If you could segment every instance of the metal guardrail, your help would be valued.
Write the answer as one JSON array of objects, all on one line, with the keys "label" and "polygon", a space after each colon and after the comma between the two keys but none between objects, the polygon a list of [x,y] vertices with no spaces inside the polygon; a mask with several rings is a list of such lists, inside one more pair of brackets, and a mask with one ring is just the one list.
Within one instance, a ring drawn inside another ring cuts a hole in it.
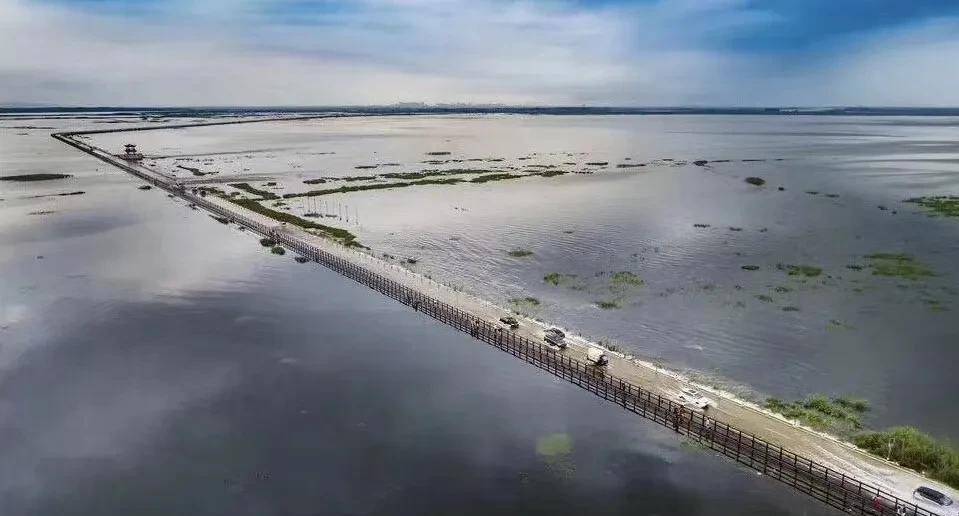
[{"label": "metal guardrail", "polygon": [[541,343],[502,329],[486,320],[445,303],[290,235],[205,199],[188,191],[180,191],[90,146],[61,135],[52,136],[149,181],[203,208],[251,229],[330,269],[470,335],[641,416],[666,427],[771,478],[775,479],[830,506],[850,514],[874,516],[939,516],[875,486],[868,484],[684,406],[677,402],[637,386],[604,370],[564,355]]}]

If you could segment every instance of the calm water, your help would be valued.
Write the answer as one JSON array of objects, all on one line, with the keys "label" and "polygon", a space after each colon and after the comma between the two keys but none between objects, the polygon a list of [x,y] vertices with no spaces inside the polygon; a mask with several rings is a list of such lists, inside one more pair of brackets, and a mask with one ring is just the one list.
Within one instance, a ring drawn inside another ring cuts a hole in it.
[{"label": "calm water", "polygon": [[[822,507],[767,480],[677,440],[674,435],[402,307],[321,268],[265,253],[252,236],[227,227],[157,192],[136,190],[140,183],[46,137],[51,129],[0,129],[0,174],[67,172],[74,178],[42,183],[0,183],[0,457],[0,514],[7,515],[88,514],[338,514],[820,514]],[[82,126],[78,121],[32,122],[61,128]],[[31,197],[74,191],[87,192],[77,196]]]},{"label": "calm water", "polygon": [[[959,390],[954,364],[959,360],[959,327],[953,314],[959,309],[959,221],[928,217],[903,200],[914,196],[959,193],[959,118],[934,117],[592,116],[564,117],[503,116],[459,117],[447,116],[286,122],[142,133],[134,136],[146,153],[167,157],[154,160],[157,168],[192,178],[178,163],[218,173],[220,178],[258,173],[277,181],[277,194],[338,186],[344,182],[309,187],[303,179],[460,168],[508,171],[547,166],[595,172],[471,185],[433,186],[336,195],[292,202],[291,212],[320,211],[340,215],[333,223],[350,229],[376,253],[418,258],[415,269],[507,306],[515,298],[536,297],[542,304],[516,308],[597,339],[607,339],[628,351],[755,398],[773,395],[790,398],[816,393],[859,396],[872,402],[872,425],[912,424],[953,440],[958,438],[951,394]],[[879,277],[846,266],[869,266],[865,254],[909,252],[938,275],[919,282]],[[778,264],[822,267],[822,276],[805,280],[787,275]],[[609,277],[624,270],[643,278],[643,288],[616,288]],[[131,135],[95,136],[96,143],[119,150]],[[559,287],[542,281],[549,272],[564,275]],[[515,259],[506,253],[513,249],[531,250],[534,255]],[[747,175],[766,179],[762,189],[744,182]],[[599,301],[616,302],[618,309],[600,310]],[[705,168],[689,163],[700,158],[712,161]],[[619,168],[615,165],[639,163],[647,167]]]}]

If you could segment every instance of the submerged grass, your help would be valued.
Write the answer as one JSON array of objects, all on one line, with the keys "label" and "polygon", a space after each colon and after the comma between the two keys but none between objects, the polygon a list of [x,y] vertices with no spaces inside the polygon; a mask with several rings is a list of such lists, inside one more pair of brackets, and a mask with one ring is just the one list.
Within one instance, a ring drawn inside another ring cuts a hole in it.
[{"label": "submerged grass", "polygon": [[229,186],[238,189],[259,197],[264,200],[273,200],[281,198],[272,192],[256,188],[248,183],[242,182],[244,183],[232,183],[227,185]]},{"label": "submerged grass", "polygon": [[925,266],[915,261],[913,257],[907,254],[895,253],[877,253],[865,256],[870,262],[869,266],[873,269],[873,275],[891,277],[895,277],[913,280],[917,280],[921,278],[935,276],[934,272]]},{"label": "submerged grass", "polygon": [[605,310],[613,309],[617,309],[622,308],[618,301],[612,300],[601,300],[594,302],[598,307]]},{"label": "submerged grass", "polygon": [[819,267],[807,265],[799,265],[783,264],[777,264],[777,269],[787,272],[790,276],[819,277],[822,273],[822,269]]},{"label": "submerged grass", "polygon": [[554,286],[560,286],[560,285],[576,278],[577,276],[573,274],[563,274],[556,272],[552,272],[547,274],[543,277],[543,281]]},{"label": "submerged grass", "polygon": [[623,288],[628,287],[636,287],[645,285],[644,280],[634,273],[627,271],[621,271],[613,274],[610,281],[611,286]]},{"label": "submerged grass", "polygon": [[320,190],[315,190],[299,193],[293,193],[282,195],[286,199],[300,197],[308,197],[362,191],[398,188],[427,185],[447,185],[454,184],[464,181],[456,178],[445,178],[443,179],[429,179],[417,181],[367,184],[368,185],[346,186],[336,188]]},{"label": "submerged grass", "polygon": [[930,212],[934,215],[949,217],[959,217],[959,196],[927,196],[908,199],[904,202],[917,204]]},{"label": "submerged grass", "polygon": [[512,257],[525,257],[530,256],[534,254],[532,251],[524,249],[514,249],[507,252],[508,255]]},{"label": "submerged grass", "polygon": [[232,202],[240,206],[278,221],[298,226],[305,229],[312,229],[321,231],[330,237],[349,247],[364,247],[356,239],[356,235],[344,229],[318,224],[291,214],[270,209],[264,206],[257,201],[252,199],[241,199],[227,198]]},{"label": "submerged grass", "polygon": [[505,173],[494,173],[475,177],[468,182],[475,183],[484,183],[493,181],[497,181],[525,177],[524,175],[520,175]]},{"label": "submerged grass", "polygon": [[61,179],[72,177],[70,174],[48,173],[38,173],[34,174],[13,175],[5,176],[0,176],[0,181],[11,181],[22,182],[41,181]]}]

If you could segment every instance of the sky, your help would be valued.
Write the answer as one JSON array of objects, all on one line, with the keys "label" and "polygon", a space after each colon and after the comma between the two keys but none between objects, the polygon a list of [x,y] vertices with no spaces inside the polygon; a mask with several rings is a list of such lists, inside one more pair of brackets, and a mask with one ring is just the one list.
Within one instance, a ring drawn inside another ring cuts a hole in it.
[{"label": "sky", "polygon": [[953,0],[151,0],[0,0],[0,104],[175,106],[281,106],[394,104],[398,102],[621,106],[959,106],[959,1]]}]

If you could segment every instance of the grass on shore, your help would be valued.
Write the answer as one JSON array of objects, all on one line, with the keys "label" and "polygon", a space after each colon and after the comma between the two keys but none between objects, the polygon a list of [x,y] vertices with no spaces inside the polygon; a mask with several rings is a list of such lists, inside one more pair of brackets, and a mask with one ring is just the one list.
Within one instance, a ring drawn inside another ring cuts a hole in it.
[{"label": "grass on shore", "polygon": [[271,218],[279,222],[285,222],[306,229],[314,229],[322,232],[346,246],[351,247],[365,247],[356,240],[356,235],[344,229],[318,224],[291,214],[270,209],[264,206],[257,201],[252,199],[239,199],[227,198],[232,202],[240,206],[263,215]]},{"label": "grass on shore", "polygon": [[537,308],[541,305],[541,301],[535,297],[529,296],[519,298],[512,298],[508,300],[509,304],[512,305],[515,311],[523,315],[528,315],[528,312]]},{"label": "grass on shore", "polygon": [[241,183],[232,183],[227,185],[229,186],[257,196],[263,200],[275,200],[281,198],[272,192],[256,188],[248,183],[243,182]]},{"label": "grass on shore", "polygon": [[862,417],[869,409],[868,403],[864,400],[842,397],[830,398],[819,395],[815,395],[802,400],[791,402],[785,402],[776,398],[768,398],[765,403],[765,408],[781,414],[788,418],[797,420],[805,425],[818,430],[832,433],[846,438],[850,437],[863,428]]},{"label": "grass on shore", "polygon": [[953,446],[939,441],[913,427],[901,426],[878,432],[867,432],[857,436],[853,440],[854,444],[875,455],[888,458],[907,468],[912,469],[959,489],[959,451]]},{"label": "grass on shore", "polygon": [[869,254],[865,258],[870,261],[869,265],[873,271],[873,275],[892,277],[897,277],[912,280],[917,280],[921,278],[935,276],[934,272],[925,266],[915,261],[913,257],[907,254],[883,253]]}]

